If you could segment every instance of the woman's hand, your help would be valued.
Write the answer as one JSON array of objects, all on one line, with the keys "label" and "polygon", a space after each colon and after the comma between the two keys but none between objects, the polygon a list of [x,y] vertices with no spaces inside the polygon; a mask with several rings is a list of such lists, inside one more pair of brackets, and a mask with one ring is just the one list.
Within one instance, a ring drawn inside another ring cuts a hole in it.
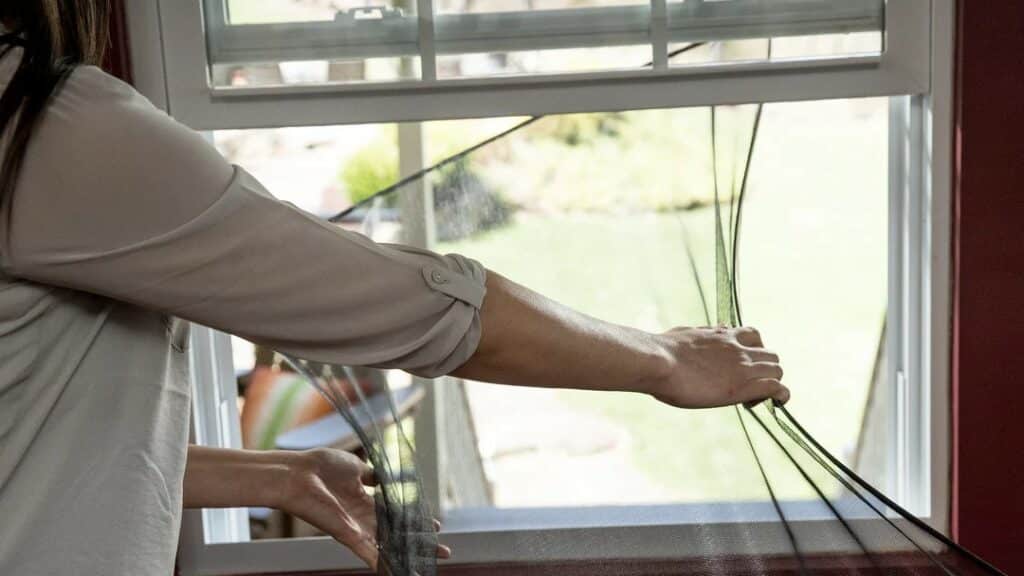
[{"label": "woman's hand", "polygon": [[350,549],[373,569],[377,569],[378,553],[376,534],[377,525],[374,499],[366,489],[376,483],[372,468],[351,453],[329,449],[316,449],[296,454],[291,460],[289,477],[276,507],[313,525]]},{"label": "woman's hand", "polygon": [[[374,500],[367,489],[376,483],[372,468],[350,453],[324,448],[301,452],[238,450],[189,445],[184,484],[184,508],[214,508],[260,506],[278,509],[300,518],[314,526],[349,548],[372,568],[376,570],[378,560],[376,511]],[[437,553],[439,558],[450,558],[450,549],[439,545]]]},{"label": "woman's hand", "polygon": [[[366,488],[377,484],[372,468],[351,453],[325,448],[301,452],[291,466],[290,478],[278,508],[313,525],[350,549],[376,571],[378,561],[376,503]],[[450,558],[450,548],[439,545],[437,553],[439,558]],[[435,520],[435,530],[441,526]]]},{"label": "woman's hand", "polygon": [[677,328],[661,335],[659,339],[669,358],[669,369],[653,383],[650,393],[661,401],[683,408],[705,408],[752,402],[770,398],[785,403],[789,398],[789,390],[780,383],[783,373],[777,354],[764,349],[760,334],[753,328],[703,328]]}]

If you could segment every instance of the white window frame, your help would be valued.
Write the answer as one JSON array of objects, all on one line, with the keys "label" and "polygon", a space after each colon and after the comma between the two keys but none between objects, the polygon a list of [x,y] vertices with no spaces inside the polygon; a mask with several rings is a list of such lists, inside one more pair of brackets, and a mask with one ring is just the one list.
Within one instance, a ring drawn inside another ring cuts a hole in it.
[{"label": "white window frame", "polygon": [[[664,108],[748,102],[755,98],[764,102],[927,93],[929,86],[929,0],[889,0],[885,10],[885,49],[880,55],[670,67],[659,57],[652,68],[609,72],[447,80],[432,78],[424,63],[423,80],[364,84],[296,85],[260,87],[211,87],[201,2],[197,0],[141,0],[156,3],[161,25],[168,111],[181,121],[200,130],[378,122],[400,122],[492,116],[508,116],[629,109]],[[665,14],[678,4],[652,0],[652,42],[659,45],[654,54],[663,56],[668,40],[697,41],[706,39],[710,32],[697,26],[671,35]],[[432,44],[430,0],[419,0],[422,44]],[[330,24],[273,25],[289,35],[317,35],[312,31]],[[837,30],[858,29],[857,14],[830,24]],[[772,29],[770,21],[751,26],[745,35],[757,37]],[[736,23],[729,36],[744,36],[743,27]],[[743,0],[770,7],[779,0]],[[817,28],[795,28],[791,33],[821,28],[830,22],[816,22]],[[436,53],[419,46],[426,62]],[[849,0],[858,6],[874,0]],[[250,50],[260,51],[259,43],[251,44]]]},{"label": "white window frame", "polygon": [[[506,116],[735,103],[892,96],[890,135],[890,245],[901,249],[890,252],[888,324],[890,401],[896,439],[890,460],[899,474],[887,489],[941,532],[948,532],[950,487],[950,277],[952,108],[954,0],[888,0],[886,8],[886,50],[879,56],[752,64],[720,64],[674,69],[657,64],[649,71],[476,80],[400,82],[385,86],[295,86],[249,89],[216,89],[209,87],[200,0],[132,0],[128,12],[136,86],[157,105],[198,130],[325,124],[416,121],[496,115]],[[728,534],[731,525],[694,522],[714,516],[714,506],[637,507],[457,513],[446,519],[444,540],[459,550],[457,563],[518,562],[526,549],[535,561],[687,556],[683,542],[704,541],[715,530]],[[240,520],[225,514],[213,522],[194,511],[184,517],[179,563],[183,575],[307,571],[359,567],[354,555],[326,538],[220,543],[241,532]],[[197,327],[193,344],[195,386],[216,388],[213,397],[230,397],[234,384],[223,369],[232,362],[225,336]],[[223,426],[223,410],[197,408],[195,417],[221,425],[197,424],[195,432],[198,441],[231,444],[232,430]],[[417,124],[401,127],[403,174],[423,165]],[[795,520],[795,530],[812,541],[818,521],[811,517]],[[405,239],[413,244],[430,245],[425,221]],[[437,440],[416,431],[421,452],[436,455]],[[428,395],[427,412],[434,419],[440,406]],[[663,0],[652,0],[653,14],[666,14]],[[656,42],[666,43],[668,31],[651,30]],[[425,196],[402,210],[427,205]],[[198,404],[210,394],[198,393]]]}]

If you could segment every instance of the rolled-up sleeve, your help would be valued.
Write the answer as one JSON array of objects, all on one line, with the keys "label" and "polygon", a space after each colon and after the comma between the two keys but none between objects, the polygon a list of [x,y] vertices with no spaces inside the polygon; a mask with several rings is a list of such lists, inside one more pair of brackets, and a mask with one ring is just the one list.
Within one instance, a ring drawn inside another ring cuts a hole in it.
[{"label": "rolled-up sleeve", "polygon": [[[245,170],[227,165],[203,140],[157,111],[137,103],[138,95],[122,95],[130,105],[104,111],[116,125],[113,132],[76,119],[80,111],[68,109],[68,97],[88,98],[87,87],[71,83],[71,94],[57,99],[57,117],[46,122],[12,204],[3,256],[6,272],[26,279],[93,293],[192,320],[296,356],[320,362],[401,369],[427,377],[443,375],[462,365],[475,351],[481,335],[479,311],[485,295],[485,269],[469,258],[380,243],[322,221],[272,196]],[[74,139],[95,138],[100,142],[77,142],[106,148],[104,154],[86,153],[55,169],[38,162],[42,155],[59,153],[75,143],[58,142],[52,130],[77,129]]]}]

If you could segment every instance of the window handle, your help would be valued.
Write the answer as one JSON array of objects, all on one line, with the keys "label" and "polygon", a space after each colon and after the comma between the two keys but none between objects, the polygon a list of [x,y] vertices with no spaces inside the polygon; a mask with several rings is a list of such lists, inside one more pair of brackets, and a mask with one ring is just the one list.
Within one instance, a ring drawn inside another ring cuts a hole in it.
[{"label": "window handle", "polygon": [[353,23],[359,21],[381,21],[404,18],[404,14],[402,8],[390,8],[386,6],[366,6],[364,7],[357,7],[346,10],[340,10],[335,13],[335,22],[344,23]]}]

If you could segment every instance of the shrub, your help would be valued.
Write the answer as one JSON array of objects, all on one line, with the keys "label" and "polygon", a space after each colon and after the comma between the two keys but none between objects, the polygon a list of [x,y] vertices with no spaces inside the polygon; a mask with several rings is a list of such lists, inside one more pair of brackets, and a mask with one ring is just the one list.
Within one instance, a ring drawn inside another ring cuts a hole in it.
[{"label": "shrub", "polygon": [[398,180],[399,164],[397,144],[393,134],[389,131],[385,131],[356,153],[345,163],[339,175],[352,203],[359,203],[378,191],[393,184]]},{"label": "shrub", "polygon": [[475,171],[472,164],[468,160],[464,159],[441,171],[433,187],[436,229],[437,239],[443,242],[453,241],[502,226],[509,221],[511,210],[507,203]]}]

